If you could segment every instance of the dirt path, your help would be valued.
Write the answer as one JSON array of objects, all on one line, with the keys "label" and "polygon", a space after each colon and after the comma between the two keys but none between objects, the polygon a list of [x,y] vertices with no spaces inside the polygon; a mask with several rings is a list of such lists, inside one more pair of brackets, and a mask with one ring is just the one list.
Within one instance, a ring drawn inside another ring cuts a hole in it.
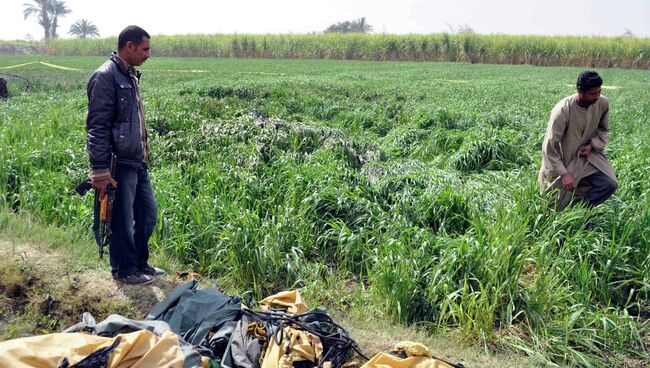
[{"label": "dirt path", "polygon": [[[144,318],[154,305],[163,300],[167,294],[183,280],[168,276],[157,279],[153,284],[142,286],[127,286],[112,280],[109,269],[99,264],[85,265],[77,258],[45,246],[32,243],[5,240],[0,240],[0,273],[3,277],[0,283],[0,306],[4,312],[0,315],[0,330],[6,330],[9,325],[21,326],[0,334],[0,337],[7,338],[29,335],[35,332],[54,332],[78,322],[83,312],[89,312],[99,319],[105,318],[108,314],[115,313],[138,319]],[[29,331],[33,325],[33,332]]]}]

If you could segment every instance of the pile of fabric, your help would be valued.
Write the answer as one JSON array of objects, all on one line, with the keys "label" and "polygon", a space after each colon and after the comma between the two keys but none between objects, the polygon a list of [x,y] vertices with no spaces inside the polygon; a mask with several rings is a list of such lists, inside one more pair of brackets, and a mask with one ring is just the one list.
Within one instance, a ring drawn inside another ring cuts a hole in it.
[{"label": "pile of fabric", "polygon": [[267,298],[260,302],[262,311],[253,311],[242,305],[240,297],[226,295],[213,288],[197,289],[198,282],[192,281],[177,287],[164,301],[155,306],[144,320],[132,320],[119,315],[112,315],[99,323],[89,314],[84,314],[81,322],[59,333],[0,342],[0,367],[75,368],[105,367],[110,368],[150,368],[163,367],[188,368],[193,367],[222,368],[341,368],[354,350],[368,362],[362,368],[439,368],[461,367],[434,358],[424,345],[409,343],[399,343],[391,354],[381,353],[369,360],[359,351],[355,342],[342,327],[335,323],[325,309],[319,308],[309,310],[297,291],[286,291]]},{"label": "pile of fabric", "polygon": [[262,311],[253,311],[243,306],[239,296],[228,296],[213,288],[197,289],[198,281],[192,281],[177,287],[165,300],[154,307],[144,321],[133,320],[114,314],[98,324],[90,314],[84,314],[81,322],[59,333],[13,340],[0,343],[0,367],[108,367],[112,368],[133,367],[206,367],[241,368],[339,368],[356,344],[342,327],[336,324],[324,309],[309,310],[297,291],[282,292],[261,301]]}]

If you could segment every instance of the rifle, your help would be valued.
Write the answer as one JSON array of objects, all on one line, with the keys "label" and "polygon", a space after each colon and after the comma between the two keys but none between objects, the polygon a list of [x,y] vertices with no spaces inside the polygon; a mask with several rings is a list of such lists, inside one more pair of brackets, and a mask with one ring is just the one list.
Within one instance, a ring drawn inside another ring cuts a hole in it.
[{"label": "rifle", "polygon": [[[110,238],[112,233],[111,228],[113,206],[115,201],[116,189],[112,184],[108,184],[103,197],[99,198],[99,191],[95,189],[94,202],[94,214],[93,231],[95,239],[99,249],[99,258],[103,260],[104,247],[109,245]],[[84,196],[92,187],[92,181],[88,179],[76,186],[75,190],[79,195]],[[111,155],[111,163],[109,169],[112,177],[114,177],[117,161],[115,155]]]}]

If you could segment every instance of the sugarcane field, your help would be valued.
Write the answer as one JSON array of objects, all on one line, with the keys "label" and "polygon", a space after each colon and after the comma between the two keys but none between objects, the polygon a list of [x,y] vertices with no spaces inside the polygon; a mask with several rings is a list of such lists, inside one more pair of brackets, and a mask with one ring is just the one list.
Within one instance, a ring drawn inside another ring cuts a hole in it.
[{"label": "sugarcane field", "polygon": [[[453,367],[650,367],[650,15],[650,4],[643,0],[617,4],[594,0],[566,4],[551,0],[437,3],[412,0],[311,3],[280,1],[274,6],[255,0],[239,4],[108,3],[52,0],[7,1],[0,8],[0,115],[0,367],[446,368]],[[566,6],[566,15],[540,18],[555,7]]]}]

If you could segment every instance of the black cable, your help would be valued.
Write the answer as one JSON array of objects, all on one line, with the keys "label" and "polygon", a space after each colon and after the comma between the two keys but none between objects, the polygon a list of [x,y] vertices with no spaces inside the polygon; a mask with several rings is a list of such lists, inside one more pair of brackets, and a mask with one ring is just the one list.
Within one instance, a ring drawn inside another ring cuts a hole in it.
[{"label": "black cable", "polygon": [[[356,353],[367,361],[370,359],[360,351],[355,341],[349,337],[348,332],[334,321],[329,314],[323,311],[315,310],[292,316],[283,316],[270,312],[264,312],[245,310],[246,313],[265,321],[281,321],[280,326],[283,327],[282,321],[289,322],[296,325],[302,329],[320,338],[323,343],[329,345],[334,345],[322,356],[317,367],[321,368],[324,361],[328,361],[329,355],[336,350],[333,349],[336,348],[340,351],[352,348]],[[300,319],[311,315],[319,315],[327,319],[325,322],[339,329],[346,337],[338,337],[327,335],[310,326],[309,322],[305,322]],[[446,360],[436,357],[432,357],[432,359],[437,359],[455,368],[465,368],[464,364],[450,362]],[[329,360],[334,363],[335,359],[340,359],[342,354],[338,354],[333,358]],[[334,368],[338,364],[333,364]]]},{"label": "black cable", "polygon": [[[326,312],[320,311],[311,311],[292,316],[281,316],[271,312],[262,312],[246,310],[244,312],[248,314],[252,317],[256,317],[261,320],[265,321],[288,322],[299,327],[304,330],[320,338],[323,343],[337,348],[341,350],[346,350],[351,348],[360,356],[366,360],[370,360],[367,356],[361,352],[354,340],[350,338],[346,330],[335,322]],[[320,321],[328,324],[340,330],[345,337],[332,336],[321,332],[314,328],[307,322],[300,320],[312,315],[318,315],[326,318],[327,321]],[[324,356],[328,356],[332,350],[331,347]],[[319,368],[325,359],[323,358],[319,364]]]},{"label": "black cable", "polygon": [[16,78],[22,79],[27,82],[26,83],[25,89],[23,93],[26,93],[31,84],[29,80],[27,78],[20,76],[12,74],[4,73],[0,73],[0,75],[3,75]]},{"label": "black cable", "polygon": [[284,326],[281,320],[278,326],[278,331],[273,337],[274,340],[277,345],[280,346],[284,338]]}]

